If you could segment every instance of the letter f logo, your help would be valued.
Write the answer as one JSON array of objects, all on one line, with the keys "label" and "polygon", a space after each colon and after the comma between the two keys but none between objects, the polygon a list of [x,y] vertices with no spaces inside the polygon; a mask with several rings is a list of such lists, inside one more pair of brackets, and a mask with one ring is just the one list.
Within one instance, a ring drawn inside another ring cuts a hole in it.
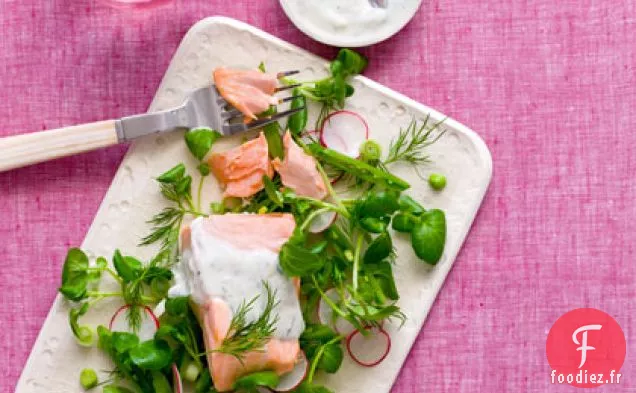
[{"label": "letter f logo", "polygon": [[[579,369],[585,364],[586,360],[586,355],[588,350],[594,350],[597,348],[587,345],[588,341],[588,331],[593,330],[601,330],[602,325],[586,325],[582,326],[575,330],[572,336],[572,341],[576,344],[581,346],[577,348],[577,351],[581,351],[581,362],[578,367]],[[580,343],[577,337],[582,331],[582,338]]]}]

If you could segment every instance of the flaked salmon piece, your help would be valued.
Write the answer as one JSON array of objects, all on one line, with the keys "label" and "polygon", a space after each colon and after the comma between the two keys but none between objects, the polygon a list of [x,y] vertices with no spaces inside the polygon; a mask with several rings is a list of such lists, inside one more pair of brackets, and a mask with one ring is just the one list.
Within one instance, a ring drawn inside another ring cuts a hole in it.
[{"label": "flaked salmon piece", "polygon": [[278,157],[272,161],[273,167],[280,175],[283,185],[295,191],[298,195],[311,197],[318,199],[323,199],[327,194],[326,187],[322,178],[316,167],[316,163],[313,157],[305,153],[292,139],[288,130],[283,139],[285,154],[282,162]]},{"label": "flaked salmon piece", "polygon": [[[209,368],[216,390],[222,392],[232,390],[236,380],[244,375],[259,371],[270,370],[280,375],[290,372],[296,364],[300,351],[298,339],[270,339],[262,350],[245,353],[241,362],[234,356],[222,353],[210,352],[219,347],[228,334],[232,313],[228,304],[221,297],[211,297],[203,304],[192,304],[202,327]],[[287,213],[259,214],[235,214],[213,215],[203,221],[203,228],[207,234],[222,239],[238,249],[245,250],[253,250],[266,249],[277,253],[292,234],[296,225],[293,216]],[[182,250],[189,250],[192,244],[192,231],[190,227],[185,227],[181,234]],[[300,282],[297,278],[292,280],[298,294]]]},{"label": "flaked salmon piece", "polygon": [[223,197],[250,197],[265,187],[262,178],[265,175],[271,178],[274,174],[271,162],[269,161],[267,140],[262,132],[258,137],[237,147],[221,153],[213,153],[209,160],[209,164],[212,171],[224,188]]},{"label": "flaked salmon piece", "polygon": [[264,73],[254,70],[236,70],[219,67],[213,73],[214,82],[222,97],[229,103],[240,111],[249,119],[257,119],[256,115],[266,111],[270,105],[275,105],[279,102],[273,95],[277,86],[277,75]]}]

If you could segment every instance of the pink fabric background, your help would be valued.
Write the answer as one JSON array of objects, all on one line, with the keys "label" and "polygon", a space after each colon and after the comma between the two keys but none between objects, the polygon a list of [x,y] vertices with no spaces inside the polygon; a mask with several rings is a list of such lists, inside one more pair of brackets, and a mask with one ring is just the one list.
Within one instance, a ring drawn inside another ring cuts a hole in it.
[{"label": "pink fabric background", "polygon": [[[636,246],[636,131],[636,7],[634,1],[572,0],[463,0],[426,0],[415,19],[395,38],[364,50],[371,60],[368,76],[457,119],[480,133],[494,154],[494,180],[467,241],[394,388],[394,392],[572,392],[574,388],[551,386],[544,347],[548,329],[561,314],[576,307],[597,307],[614,316],[625,330],[628,346],[622,386],[602,387],[602,391],[620,391],[635,385],[636,265],[633,259]],[[114,10],[89,0],[5,0],[0,3],[0,135],[8,135],[145,111],[180,39],[195,21],[217,13],[243,20],[323,56],[333,56],[335,50],[312,41],[291,25],[275,1],[180,0],[154,10],[135,12]],[[62,263],[67,247],[79,245],[127,147],[123,146],[0,174],[0,392],[12,390],[56,292]]]}]

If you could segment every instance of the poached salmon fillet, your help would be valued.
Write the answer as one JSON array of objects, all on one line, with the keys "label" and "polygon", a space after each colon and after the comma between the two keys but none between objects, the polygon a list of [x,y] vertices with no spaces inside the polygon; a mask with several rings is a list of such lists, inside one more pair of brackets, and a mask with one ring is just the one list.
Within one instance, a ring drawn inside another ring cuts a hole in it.
[{"label": "poached salmon fillet", "polygon": [[283,185],[293,190],[298,195],[310,197],[317,199],[323,199],[327,194],[326,187],[322,178],[316,167],[316,162],[313,157],[305,153],[293,140],[288,130],[285,134],[283,140],[285,154],[282,162],[279,158],[275,158],[272,162],[274,168],[280,175]]},{"label": "poached salmon fillet", "polygon": [[[170,289],[169,296],[190,296],[196,313],[202,327],[210,373],[216,389],[221,392],[232,390],[237,379],[244,375],[259,371],[270,370],[280,375],[290,372],[294,368],[300,353],[298,338],[305,328],[298,298],[298,281],[285,276],[278,267],[278,252],[295,230],[295,221],[290,213],[275,214],[235,214],[213,215],[208,218],[198,218],[181,232],[182,260],[175,268],[175,285]],[[233,314],[242,304],[256,298],[253,309],[247,314],[247,321],[254,321],[262,314],[267,298],[266,284],[273,292],[278,303],[272,312],[276,318],[274,335],[261,350],[244,353],[240,360],[232,355],[213,351],[221,346],[225,338],[232,334],[229,330]]]},{"label": "poached salmon fillet", "polygon": [[229,103],[245,115],[247,119],[252,120],[257,118],[257,115],[267,110],[269,106],[278,104],[278,99],[273,96],[277,85],[277,77],[273,74],[269,74],[254,70],[237,70],[220,67],[213,72],[214,82],[221,96]]},{"label": "poached salmon fillet", "polygon": [[212,154],[209,160],[209,164],[212,171],[225,189],[222,197],[249,197],[264,188],[263,178],[264,174],[271,178],[273,175],[273,168],[269,159],[267,141],[262,132],[258,137],[239,146],[224,152]]}]

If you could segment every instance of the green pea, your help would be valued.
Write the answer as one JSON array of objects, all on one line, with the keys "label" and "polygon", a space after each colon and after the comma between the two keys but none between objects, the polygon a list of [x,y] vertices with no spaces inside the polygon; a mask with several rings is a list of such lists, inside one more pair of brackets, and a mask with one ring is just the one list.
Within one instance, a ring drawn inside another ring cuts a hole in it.
[{"label": "green pea", "polygon": [[417,217],[416,217],[409,213],[397,213],[392,220],[392,228],[396,231],[406,233],[410,233],[418,221]]},{"label": "green pea", "polygon": [[439,191],[445,188],[446,184],[446,177],[443,175],[434,173],[429,176],[429,177],[428,181],[430,186],[435,190]]},{"label": "green pea", "polygon": [[97,385],[98,383],[98,378],[96,373],[93,369],[87,368],[86,368],[81,371],[80,376],[80,383],[83,388],[83,389],[87,390],[91,389]]},{"label": "green pea", "polygon": [[359,222],[361,227],[367,231],[373,233],[381,233],[385,231],[388,226],[390,219],[391,218],[386,216],[378,218],[372,217],[366,217],[362,218]]},{"label": "green pea", "polygon": [[380,145],[376,142],[372,140],[366,140],[361,146],[359,151],[360,153],[360,159],[365,162],[369,164],[374,166],[378,164],[380,160],[381,156],[381,149]]},{"label": "green pea", "polygon": [[388,232],[383,232],[372,241],[366,251],[363,258],[363,262],[366,264],[382,261],[390,255],[393,249],[392,239]]}]

